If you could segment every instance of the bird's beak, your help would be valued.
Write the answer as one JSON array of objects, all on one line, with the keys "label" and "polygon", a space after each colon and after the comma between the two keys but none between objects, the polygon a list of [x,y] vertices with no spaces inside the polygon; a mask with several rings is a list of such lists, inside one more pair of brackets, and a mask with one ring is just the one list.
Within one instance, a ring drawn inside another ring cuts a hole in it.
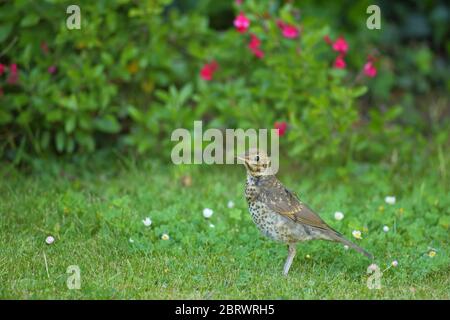
[{"label": "bird's beak", "polygon": [[245,153],[240,155],[239,155],[235,157],[236,159],[244,161],[244,163],[247,162],[248,159]]}]

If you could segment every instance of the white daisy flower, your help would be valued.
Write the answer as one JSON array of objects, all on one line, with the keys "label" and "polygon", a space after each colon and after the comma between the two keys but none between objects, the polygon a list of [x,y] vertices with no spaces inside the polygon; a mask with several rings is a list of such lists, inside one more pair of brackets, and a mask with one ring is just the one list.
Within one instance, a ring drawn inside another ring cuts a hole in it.
[{"label": "white daisy flower", "polygon": [[54,243],[55,240],[53,236],[48,236],[45,240],[45,241],[48,245],[52,245],[50,244]]},{"label": "white daisy flower", "polygon": [[206,218],[210,218],[213,214],[213,210],[209,208],[205,208],[203,211],[203,216]]},{"label": "white daisy flower", "polygon": [[234,203],[232,200],[229,200],[227,204],[227,207],[231,209],[232,208],[233,208],[235,204]]},{"label": "white daisy flower", "polygon": [[357,239],[362,239],[362,236],[361,231],[357,230],[353,230],[352,233],[353,237],[355,237]]},{"label": "white daisy flower", "polygon": [[344,245],[344,249],[347,250],[349,249],[349,246],[348,245]]},{"label": "white daisy flower", "polygon": [[134,243],[134,240],[131,238],[129,238],[129,242],[132,243]]},{"label": "white daisy flower", "polygon": [[398,261],[397,260],[393,260],[395,261],[391,261],[393,262],[391,263],[393,267],[397,267],[398,265]]},{"label": "white daisy flower", "polygon": [[334,213],[334,218],[339,221],[343,219],[344,218],[344,214],[342,212],[338,211]]},{"label": "white daisy flower", "polygon": [[161,239],[164,240],[169,240],[170,238],[168,234],[164,233],[163,235],[162,233]]},{"label": "white daisy flower", "polygon": [[383,231],[387,233],[390,229],[389,228],[389,227],[385,225],[384,227],[383,225]]},{"label": "white daisy flower", "polygon": [[211,228],[215,228],[215,225],[211,223],[212,224],[209,224],[210,229]]},{"label": "white daisy flower", "polygon": [[143,224],[147,227],[151,226],[152,222],[152,220],[148,217],[146,217],[143,221],[142,219]]},{"label": "white daisy flower", "polygon": [[385,198],[385,202],[388,204],[392,205],[396,203],[396,197],[394,196],[386,196]]}]

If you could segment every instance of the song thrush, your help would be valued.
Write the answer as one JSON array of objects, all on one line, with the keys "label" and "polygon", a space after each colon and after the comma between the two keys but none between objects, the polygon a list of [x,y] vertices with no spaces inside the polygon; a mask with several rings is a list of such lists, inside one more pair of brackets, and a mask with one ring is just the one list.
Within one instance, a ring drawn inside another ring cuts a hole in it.
[{"label": "song thrush", "polygon": [[253,221],[264,235],[274,240],[288,244],[288,256],[284,266],[283,274],[287,275],[296,252],[296,243],[298,242],[319,239],[339,242],[373,259],[372,255],[360,247],[346,239],[338,232],[325,223],[322,219],[305,204],[299,200],[295,194],[283,186],[283,185],[270,170],[270,159],[264,151],[255,149],[251,149],[242,156],[237,158],[243,161],[247,171],[247,179],[245,191],[245,195]]}]

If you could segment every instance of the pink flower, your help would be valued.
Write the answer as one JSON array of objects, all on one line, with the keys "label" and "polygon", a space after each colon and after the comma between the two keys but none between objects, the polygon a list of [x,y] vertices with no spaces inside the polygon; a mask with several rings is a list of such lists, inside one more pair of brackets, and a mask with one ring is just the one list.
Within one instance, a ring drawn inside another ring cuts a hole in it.
[{"label": "pink flower", "polygon": [[206,81],[211,81],[213,78],[213,76],[218,67],[218,66],[217,62],[213,61],[208,64],[208,63],[205,64],[201,70],[200,73],[201,78]]},{"label": "pink flower", "polygon": [[280,20],[278,20],[277,23],[278,27],[281,29],[282,33],[285,38],[293,39],[298,37],[299,33],[299,29],[293,25],[290,25],[286,24]]},{"label": "pink flower", "polygon": [[285,134],[287,127],[287,123],[285,122],[275,122],[274,127],[276,129],[278,129],[278,134],[279,136],[283,136]]},{"label": "pink flower", "polygon": [[57,67],[53,65],[48,68],[48,73],[53,74],[56,72],[57,68]]},{"label": "pink flower", "polygon": [[348,44],[344,38],[343,37],[339,37],[333,44],[332,47],[334,51],[340,52],[344,54],[348,51]]},{"label": "pink flower", "polygon": [[249,44],[249,47],[253,49],[261,47],[260,46],[261,42],[259,38],[254,34],[250,34],[251,40]]},{"label": "pink flower", "polygon": [[5,66],[2,64],[0,64],[0,77],[5,71]]},{"label": "pink flower", "polygon": [[264,56],[264,52],[262,50],[258,49],[253,49],[255,50],[252,50],[254,54],[257,58],[262,59]]},{"label": "pink flower", "polygon": [[241,0],[235,0],[236,5],[239,6],[241,5],[243,1]]},{"label": "pink flower", "polygon": [[9,84],[13,84],[17,83],[18,79],[18,69],[16,64],[11,64],[9,68],[10,73],[7,81]]},{"label": "pink flower", "polygon": [[257,58],[261,59],[264,57],[264,53],[260,48],[261,42],[259,38],[256,35],[252,34],[251,33],[251,38],[250,42],[248,46],[249,48]]},{"label": "pink flower", "polygon": [[282,29],[282,33],[285,38],[293,39],[298,37],[299,33],[299,32],[298,28],[292,25],[287,25]]},{"label": "pink flower", "polygon": [[346,63],[344,59],[344,56],[341,54],[337,56],[334,62],[334,67],[338,69],[344,69],[346,67]]},{"label": "pink flower", "polygon": [[373,61],[369,61],[364,65],[364,69],[363,70],[365,75],[372,78],[376,76],[377,72],[377,70],[373,64]]},{"label": "pink flower", "polygon": [[250,21],[245,15],[245,14],[241,12],[235,19],[234,22],[234,26],[236,27],[237,31],[241,33],[245,33],[249,27],[250,25]]}]

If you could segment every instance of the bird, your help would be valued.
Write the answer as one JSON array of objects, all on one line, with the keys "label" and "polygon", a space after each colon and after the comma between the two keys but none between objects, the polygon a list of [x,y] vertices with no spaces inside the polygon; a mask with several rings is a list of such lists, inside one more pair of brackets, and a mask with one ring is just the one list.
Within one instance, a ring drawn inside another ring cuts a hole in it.
[{"label": "bird", "polygon": [[245,166],[247,173],[245,196],[252,219],[262,234],[273,240],[287,244],[288,248],[288,255],[283,270],[283,275],[287,276],[296,253],[296,244],[300,242],[319,239],[342,243],[373,260],[373,255],[347,239],[340,233],[331,227],[316,213],[310,207],[300,200],[296,194],[284,186],[270,170],[270,159],[264,150],[250,149],[243,154],[237,157]]}]

